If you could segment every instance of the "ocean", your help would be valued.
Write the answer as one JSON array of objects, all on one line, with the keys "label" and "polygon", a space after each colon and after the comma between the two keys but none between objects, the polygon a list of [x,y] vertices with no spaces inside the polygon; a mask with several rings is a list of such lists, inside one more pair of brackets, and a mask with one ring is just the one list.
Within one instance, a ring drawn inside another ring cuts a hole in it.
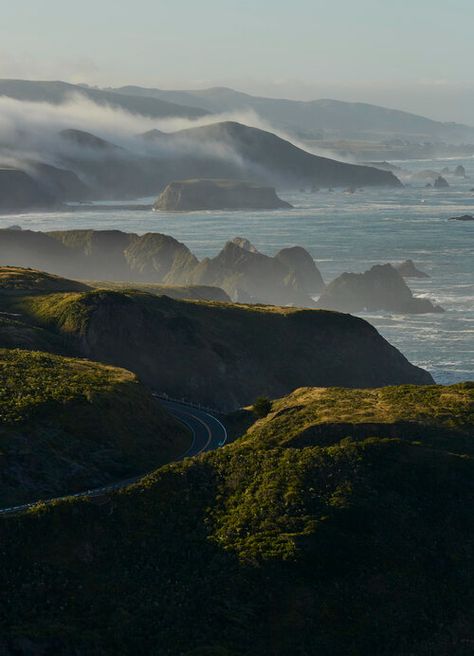
[{"label": "ocean", "polygon": [[[262,252],[271,255],[285,246],[300,245],[310,251],[327,283],[344,271],[363,272],[375,264],[413,259],[417,267],[429,274],[430,279],[408,279],[407,283],[416,295],[430,298],[446,310],[445,314],[399,315],[382,312],[361,314],[412,362],[430,371],[438,383],[448,384],[464,380],[474,380],[474,222],[448,221],[451,216],[474,213],[474,159],[439,159],[395,162],[399,167],[412,172],[464,165],[468,177],[464,179],[446,175],[450,187],[444,190],[426,189],[420,180],[402,189],[363,189],[351,194],[341,190],[291,193],[279,192],[280,196],[294,205],[294,209],[265,212],[197,212],[185,214],[159,213],[129,210],[104,211],[98,203],[96,211],[52,212],[0,216],[0,228],[18,223],[23,229],[43,230],[92,228],[97,229],[118,229],[135,233],[158,232],[168,234],[185,243],[199,258],[215,255],[228,240],[236,236],[246,237]],[[139,199],[140,204],[154,199]]]}]

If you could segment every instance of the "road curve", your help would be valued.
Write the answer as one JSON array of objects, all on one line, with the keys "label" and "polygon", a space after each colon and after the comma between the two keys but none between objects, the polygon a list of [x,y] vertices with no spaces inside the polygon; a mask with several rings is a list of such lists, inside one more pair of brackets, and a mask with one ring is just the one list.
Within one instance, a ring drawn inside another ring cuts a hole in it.
[{"label": "road curve", "polygon": [[[182,402],[163,399],[155,395],[162,406],[191,432],[192,438],[190,448],[175,461],[180,461],[187,457],[192,457],[204,452],[213,450],[225,444],[227,439],[227,432],[224,426],[215,416],[204,410]],[[118,482],[68,495],[46,499],[39,499],[33,502],[4,508],[0,508],[0,516],[12,515],[30,508],[39,503],[49,504],[57,501],[81,497],[98,497],[128,486],[152,472],[146,472],[141,474]]]},{"label": "road curve", "polygon": [[181,458],[194,456],[206,451],[210,451],[224,445],[227,439],[227,431],[221,422],[213,415],[208,412],[201,409],[182,402],[160,399],[160,403],[179,421],[187,427],[192,432],[192,442],[190,447]]}]

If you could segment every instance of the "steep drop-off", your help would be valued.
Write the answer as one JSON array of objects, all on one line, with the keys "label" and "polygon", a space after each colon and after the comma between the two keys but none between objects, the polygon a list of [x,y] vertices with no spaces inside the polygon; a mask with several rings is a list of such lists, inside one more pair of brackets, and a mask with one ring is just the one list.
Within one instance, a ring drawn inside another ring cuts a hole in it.
[{"label": "steep drop-off", "polygon": [[156,201],[153,206],[155,210],[166,211],[177,211],[181,212],[203,210],[240,210],[247,209],[264,210],[290,208],[291,205],[277,196],[274,188],[261,186],[251,183],[231,180],[199,179],[176,181],[169,184]]},{"label": "steep drop-off", "polygon": [[246,247],[241,238],[228,243],[214,258],[207,258],[200,262],[184,244],[169,236],[157,233],[147,233],[141,236],[116,230],[105,231],[85,230],[56,231],[48,233],[35,232],[27,230],[0,230],[0,264],[34,267],[47,270],[60,275],[86,279],[138,282],[154,282],[166,285],[221,287],[235,301],[287,305],[314,306],[312,296],[322,290],[324,286],[321,276],[310,254],[301,247],[284,249],[272,257],[260,253],[253,247]]},{"label": "steep drop-off", "polygon": [[345,272],[330,283],[320,297],[317,303],[318,307],[346,312],[355,312],[381,310],[400,313],[416,314],[438,312],[445,311],[439,306],[434,304],[428,299],[415,297],[396,268],[389,264],[375,265],[369,270],[361,274]]},{"label": "steep drop-off", "polygon": [[19,314],[24,324],[38,326],[63,339],[64,344],[89,358],[125,367],[137,373],[143,381],[158,391],[177,397],[185,397],[225,409],[232,409],[251,402],[259,395],[279,396],[303,385],[367,387],[406,383],[429,383],[433,381],[428,373],[412,365],[369,324],[361,319],[332,312],[183,301],[133,291],[125,292],[99,290],[94,292],[24,296],[3,299],[3,306]]}]

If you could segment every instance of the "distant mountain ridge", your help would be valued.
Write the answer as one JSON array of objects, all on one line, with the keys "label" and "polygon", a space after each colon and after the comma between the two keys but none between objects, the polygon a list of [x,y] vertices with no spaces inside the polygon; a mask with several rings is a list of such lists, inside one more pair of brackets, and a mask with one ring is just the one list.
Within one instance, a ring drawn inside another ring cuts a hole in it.
[{"label": "distant mountain ridge", "polygon": [[127,95],[99,89],[76,85],[60,81],[35,81],[11,79],[1,79],[0,84],[0,95],[16,99],[21,101],[44,102],[55,104],[62,104],[75,94],[80,94],[89,100],[99,105],[105,105],[152,118],[174,117],[197,118],[207,115],[209,111],[193,107],[185,107],[181,104],[177,104],[156,98]]},{"label": "distant mountain ridge", "polygon": [[453,122],[440,122],[413,113],[366,103],[324,99],[305,101],[255,96],[225,87],[219,87],[197,90],[168,90],[130,85],[117,88],[98,88],[58,81],[38,81],[14,79],[1,79],[0,84],[0,95],[26,101],[60,104],[73,94],[80,94],[97,104],[114,107],[136,114],[152,118],[174,117],[199,118],[207,115],[247,111],[253,112],[277,128],[310,135],[319,132],[325,137],[340,138],[373,138],[381,135],[457,143],[474,140],[474,127]]},{"label": "distant mountain ridge", "polygon": [[200,90],[182,91],[171,91],[130,86],[110,90],[125,95],[154,98],[183,105],[193,105],[213,113],[244,111],[253,111],[276,127],[298,131],[322,131],[326,136],[353,137],[369,136],[382,133],[404,136],[425,136],[431,139],[457,142],[468,137],[474,140],[474,127],[456,123],[446,123],[437,121],[412,113],[366,103],[341,101],[332,99],[321,99],[310,101],[305,101],[260,97],[221,87]]}]

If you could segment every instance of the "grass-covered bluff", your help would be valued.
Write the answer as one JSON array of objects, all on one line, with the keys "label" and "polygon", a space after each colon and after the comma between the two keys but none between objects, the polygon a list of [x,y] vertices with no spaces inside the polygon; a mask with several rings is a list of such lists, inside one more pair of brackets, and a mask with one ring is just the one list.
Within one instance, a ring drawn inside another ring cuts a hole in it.
[{"label": "grass-covered bluff", "polygon": [[185,450],[189,439],[185,431],[161,409],[133,374],[125,370],[81,359],[67,358],[40,352],[0,349],[0,506],[31,501],[42,498],[76,492],[150,470],[182,454]]},{"label": "grass-covered bluff", "polygon": [[[164,467],[113,497],[102,507],[85,500],[62,502],[3,521],[2,556],[10,565],[1,572],[0,587],[5,603],[0,629],[8,656],[28,639],[34,647],[63,655],[135,654],[251,656],[265,653],[277,656],[365,656],[369,654],[397,656],[468,656],[472,645],[474,600],[474,461],[472,456],[474,385],[390,388],[386,390],[304,389],[272,403],[272,411],[232,444],[215,452]],[[406,418],[421,428],[414,436],[403,434]],[[371,435],[351,434],[350,426],[369,426]],[[299,437],[313,426],[319,431],[306,442]],[[387,423],[400,433],[386,436]]]},{"label": "grass-covered bluff", "polygon": [[131,289],[97,289],[56,293],[30,292],[0,295],[0,310],[13,315],[17,328],[10,326],[3,329],[0,315],[0,345],[29,348],[34,337],[51,345],[45,349],[72,355],[80,355],[134,371],[144,383],[173,397],[183,397],[224,410],[232,410],[252,402],[260,395],[278,397],[304,385],[322,386],[373,387],[408,383],[427,384],[433,382],[429,373],[413,365],[364,320],[335,312],[271,306],[246,305],[215,302],[180,300]]}]

